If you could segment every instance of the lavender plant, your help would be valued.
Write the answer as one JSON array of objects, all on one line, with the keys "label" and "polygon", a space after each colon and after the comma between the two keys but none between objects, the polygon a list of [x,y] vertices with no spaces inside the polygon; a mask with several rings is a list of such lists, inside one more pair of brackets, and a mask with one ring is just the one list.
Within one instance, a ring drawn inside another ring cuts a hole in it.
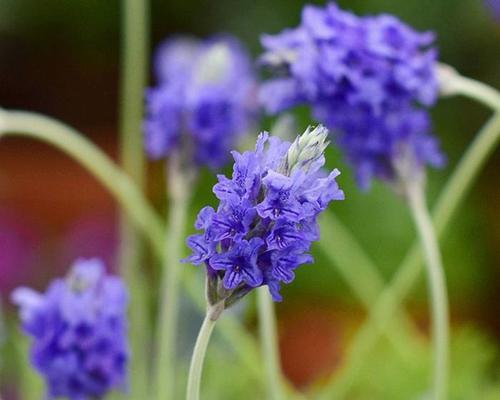
[{"label": "lavender plant", "polygon": [[319,231],[316,220],[319,214],[324,211],[331,201],[344,199],[344,194],[335,181],[340,172],[336,169],[328,174],[321,168],[325,165],[324,151],[328,145],[327,136],[328,132],[322,125],[313,129],[309,128],[291,144],[264,133],[259,136],[255,150],[243,153],[233,152],[234,163],[232,180],[220,174],[213,190],[220,202],[217,211],[210,207],[203,208],[198,215],[195,227],[205,232],[188,237],[187,243],[194,253],[186,260],[197,265],[202,264],[206,267],[207,295],[207,314],[199,335],[191,363],[187,399],[192,400],[198,399],[203,359],[212,329],[222,312],[259,286],[267,285],[274,300],[281,301],[280,287],[282,283],[291,283],[294,278],[294,270],[303,264],[313,262],[312,256],[308,253],[311,243],[319,239]]},{"label": "lavender plant", "polygon": [[66,279],[55,279],[44,294],[21,286],[12,293],[12,301],[19,306],[23,332],[32,338],[31,353],[31,364],[43,376],[47,388],[46,395],[48,399],[64,397],[74,400],[97,398],[101,398],[114,389],[127,389],[127,367],[129,356],[127,333],[128,329],[126,313],[128,298],[127,291],[121,280],[117,277],[106,275],[103,263],[99,259],[76,260]]},{"label": "lavender plant", "polygon": [[[426,108],[435,104],[443,79],[443,68],[437,65],[437,52],[432,46],[434,36],[431,32],[418,33],[391,15],[360,17],[342,10],[333,2],[324,7],[304,6],[300,25],[274,36],[264,35],[261,40],[265,50],[260,63],[274,71],[275,76],[262,86],[261,98],[268,112],[277,113],[299,104],[309,104],[315,117],[332,129],[340,147],[355,170],[359,185],[366,190],[374,177],[384,180],[407,199],[426,255],[432,304],[434,348],[434,397],[438,399],[446,398],[448,332],[447,321],[447,295],[437,242],[424,200],[425,165],[441,167],[445,160],[434,137],[430,133],[430,121]],[[447,79],[444,86],[449,88],[458,79]],[[480,99],[489,96],[488,91],[478,90]],[[338,392],[328,394],[342,396]]]},{"label": "lavender plant", "polygon": [[217,37],[204,41],[180,37],[163,42],[157,53],[155,67],[159,85],[147,91],[147,114],[144,124],[146,149],[150,158],[155,159],[168,157],[168,194],[171,200],[168,231],[166,235],[166,243],[168,256],[161,289],[162,298],[158,316],[157,344],[158,356],[156,360],[154,390],[158,400],[172,397],[175,384],[175,343],[178,312],[179,282],[179,268],[178,261],[181,257],[183,231],[192,187],[199,166],[207,166],[213,169],[220,168],[228,159],[229,151],[236,143],[238,138],[248,130],[256,116],[256,83],[249,56],[237,40],[229,37]]},{"label": "lavender plant", "polygon": [[202,41],[188,37],[180,37],[167,40],[158,49],[155,59],[155,70],[159,85],[148,90],[146,94],[147,104],[147,115],[144,125],[146,150],[151,159],[159,159],[177,154],[191,169],[195,166],[207,166],[215,170],[227,163],[229,152],[237,144],[237,140],[253,126],[257,112],[256,83],[249,54],[235,38],[221,36]]},{"label": "lavender plant", "polygon": [[437,98],[438,90],[436,67],[436,51],[432,48],[433,34],[416,32],[393,16],[387,15],[360,17],[342,10],[332,2],[325,7],[304,6],[300,27],[272,36],[263,36],[262,41],[266,51],[261,58],[262,63],[277,71],[279,77],[272,79],[262,87],[262,96],[268,112],[276,112],[301,103],[310,105],[314,115],[337,133],[339,146],[355,169],[358,182],[362,188],[367,188],[373,176],[385,180],[405,196],[415,221],[427,258],[429,287],[431,291],[435,359],[434,364],[434,394],[436,399],[442,399],[446,396],[448,337],[447,294],[437,242],[425,204],[424,195],[425,165],[441,166],[444,160],[434,137],[429,134],[429,119],[423,107],[432,105]]}]

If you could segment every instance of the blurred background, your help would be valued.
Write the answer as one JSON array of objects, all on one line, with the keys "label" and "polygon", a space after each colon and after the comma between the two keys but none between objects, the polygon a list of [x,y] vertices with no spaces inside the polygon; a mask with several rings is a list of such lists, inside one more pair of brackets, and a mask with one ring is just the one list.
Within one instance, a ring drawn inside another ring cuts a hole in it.
[{"label": "blurred background", "polygon": [[[87,135],[113,157],[117,155],[119,88],[120,4],[118,0],[74,0],[70,1],[0,0],[0,107],[33,110],[61,119]],[[20,139],[2,139],[0,143],[0,292],[7,313],[13,311],[8,304],[8,294],[19,283],[42,289],[53,276],[62,274],[72,259],[82,256],[101,256],[114,269],[117,235],[117,210],[111,198],[87,173],[64,155],[42,144]],[[464,358],[457,364],[485,368],[491,376],[492,366],[499,365],[500,332],[500,154],[498,149],[488,162],[455,218],[442,242],[450,295],[452,322],[456,338],[467,342],[457,356]],[[284,371],[295,385],[303,387],[333,371],[342,359],[343,351],[356,328],[362,323],[365,313],[335,270],[315,247],[316,264],[299,269],[295,283],[284,289],[285,301],[277,306]],[[395,14],[418,29],[435,31],[442,61],[455,66],[461,73],[500,88],[500,7],[496,1],[466,0],[352,0],[338,2],[341,6],[361,14],[386,12]],[[153,0],[151,14],[151,51],[163,39],[173,34],[187,33],[202,37],[225,31],[239,37],[255,56],[260,53],[259,34],[272,33],[297,24],[305,1],[291,0]],[[403,204],[384,185],[376,184],[369,193],[361,193],[354,184],[352,174],[333,149],[328,165],[342,169],[340,181],[348,200],[332,207],[340,219],[350,227],[387,279],[391,277],[415,236],[409,216]],[[468,144],[489,115],[490,111],[466,98],[442,99],[433,112],[435,130],[449,159],[446,169],[429,172],[430,202],[434,199]],[[424,278],[406,303],[424,338],[428,325]],[[164,201],[161,165],[149,164],[148,195],[160,209]],[[205,170],[191,213],[213,200],[210,189],[216,179]],[[306,112],[296,113],[299,132],[310,122]],[[273,121],[265,119],[260,129],[269,129]],[[252,329],[253,317],[250,312],[247,322]],[[378,372],[383,376],[385,369],[379,367]],[[483,357],[475,363],[471,357]],[[371,368],[378,368],[374,360]]]}]

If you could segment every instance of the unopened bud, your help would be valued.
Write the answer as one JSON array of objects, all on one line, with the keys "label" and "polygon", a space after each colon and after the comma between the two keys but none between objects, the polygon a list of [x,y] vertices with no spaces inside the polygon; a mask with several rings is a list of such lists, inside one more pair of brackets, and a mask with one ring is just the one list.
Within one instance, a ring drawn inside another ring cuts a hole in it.
[{"label": "unopened bud", "polygon": [[296,169],[302,169],[307,171],[313,163],[322,157],[329,143],[328,139],[328,130],[323,125],[319,125],[313,129],[309,126],[303,134],[297,137],[290,147],[285,157],[280,169],[284,174],[289,175]]}]

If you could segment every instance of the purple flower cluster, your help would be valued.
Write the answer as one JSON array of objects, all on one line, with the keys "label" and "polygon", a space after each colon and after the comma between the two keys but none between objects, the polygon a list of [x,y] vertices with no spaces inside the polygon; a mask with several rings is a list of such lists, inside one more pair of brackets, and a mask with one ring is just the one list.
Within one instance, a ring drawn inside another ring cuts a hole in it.
[{"label": "purple flower cluster", "polygon": [[[269,113],[276,113],[299,104],[311,105],[315,117],[339,135],[339,143],[356,168],[359,183],[366,188],[374,176],[382,178],[392,178],[394,174],[391,166],[399,155],[400,146],[411,147],[416,162],[420,165],[430,164],[439,166],[441,157],[436,145],[420,145],[430,141],[425,111],[417,111],[416,107],[427,107],[435,103],[438,93],[438,82],[435,70],[437,53],[432,46],[434,35],[430,32],[419,33],[390,14],[360,17],[342,10],[333,2],[323,8],[314,6],[304,7],[300,26],[273,36],[266,35],[261,38],[265,50],[260,63],[271,68],[277,75],[264,84],[260,93],[261,101]],[[408,124],[401,121],[407,120],[417,120],[417,126],[411,126],[411,133],[405,130]],[[422,152],[422,148],[428,148],[431,153]]]},{"label": "purple flower cluster", "polygon": [[218,293],[226,292],[225,297],[238,299],[257,286],[267,285],[275,301],[281,300],[280,289],[281,283],[291,283],[294,278],[294,270],[302,264],[312,262],[312,256],[308,254],[312,242],[319,239],[319,231],[316,220],[318,215],[325,210],[331,200],[343,200],[344,196],[335,180],[339,173],[336,169],[328,174],[322,168],[325,162],[323,153],[327,145],[328,130],[320,126],[313,130],[309,129],[291,144],[264,133],[259,136],[255,150],[242,153],[232,152],[235,162],[231,180],[223,175],[218,175],[218,182],[214,187],[214,193],[220,201],[219,208],[205,207],[199,212],[195,227],[205,232],[190,236],[187,242],[193,253],[187,260],[197,265],[204,263],[207,269],[208,278],[220,282]]},{"label": "purple flower cluster", "polygon": [[147,91],[147,116],[144,124],[146,149],[151,159],[158,159],[171,155],[173,151],[181,152],[183,157],[198,165],[206,165],[213,169],[218,168],[228,161],[229,153],[239,137],[250,129],[257,115],[257,86],[250,58],[245,50],[235,39],[227,37],[218,37],[203,42],[191,38],[179,37],[167,41],[160,46],[156,58],[156,73],[159,85]]},{"label": "purple flower cluster", "polygon": [[20,313],[24,332],[32,337],[31,358],[32,364],[45,379],[47,387],[47,399],[65,397],[75,400],[101,398],[112,389],[125,387],[128,355],[126,309],[128,301],[126,289],[119,278],[105,275],[104,265],[99,259],[76,260],[66,279],[55,279],[44,294],[23,287],[16,289],[12,295],[13,302],[20,306]]}]

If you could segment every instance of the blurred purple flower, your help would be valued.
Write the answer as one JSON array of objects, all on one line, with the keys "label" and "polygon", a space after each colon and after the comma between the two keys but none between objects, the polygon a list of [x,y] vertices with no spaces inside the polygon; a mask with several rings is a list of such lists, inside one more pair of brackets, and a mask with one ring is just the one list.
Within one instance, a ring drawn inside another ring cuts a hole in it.
[{"label": "blurred purple flower", "polygon": [[257,114],[256,82],[250,57],[239,42],[229,37],[218,37],[203,41],[190,38],[178,37],[167,41],[160,46],[155,59],[156,74],[158,79],[157,86],[148,90],[146,94],[147,104],[147,116],[144,124],[146,149],[152,160],[169,156],[174,150],[179,152],[197,165],[206,165],[213,169],[221,167],[229,159],[229,151],[234,148],[238,138],[249,130],[255,121]]},{"label": "blurred purple flower", "polygon": [[[263,84],[260,93],[260,100],[268,112],[273,114],[300,104],[307,104],[311,107],[316,118],[340,135],[339,144],[355,167],[360,185],[366,188],[373,177],[392,179],[395,175],[393,164],[400,155],[399,149],[410,150],[410,155],[415,158],[417,169],[426,164],[441,165],[442,159],[434,139],[430,139],[428,118],[424,111],[417,111],[415,107],[427,107],[435,103],[438,93],[438,83],[435,71],[437,52],[432,46],[435,34],[429,32],[419,33],[392,15],[360,17],[342,10],[333,2],[324,7],[304,6],[301,23],[297,28],[286,30],[276,35],[264,35],[261,40],[266,52],[260,58],[261,64],[270,68],[276,76]],[[431,140],[435,145],[420,145]],[[404,121],[416,121],[415,127]]]},{"label": "blurred purple flower", "polygon": [[312,256],[308,254],[312,242],[320,239],[316,219],[332,200],[342,200],[345,196],[335,180],[340,171],[336,170],[329,173],[323,170],[325,159],[323,153],[328,144],[326,140],[329,131],[319,126],[313,130],[309,129],[291,144],[276,137],[270,137],[265,133],[259,136],[255,150],[243,153],[233,152],[235,162],[231,179],[219,174],[219,181],[214,187],[214,192],[220,201],[217,211],[210,207],[205,207],[199,212],[195,227],[205,232],[188,237],[187,242],[193,253],[187,260],[197,265],[204,263],[207,267],[209,287],[219,287],[211,293],[217,298],[222,292],[226,307],[256,287],[267,284],[275,301],[281,300],[280,289],[281,283],[290,283],[294,278],[294,270],[302,264],[312,262]]},{"label": "blurred purple flower", "polygon": [[45,379],[48,399],[65,397],[75,400],[82,400],[104,397],[110,390],[125,387],[127,382],[126,374],[128,358],[127,329],[126,311],[128,300],[126,289],[118,277],[106,276],[104,265],[99,259],[81,260],[75,262],[66,278],[54,280],[44,294],[24,287],[16,289],[12,294],[12,301],[19,306],[23,331],[32,338],[31,353],[31,361],[34,367]]}]

